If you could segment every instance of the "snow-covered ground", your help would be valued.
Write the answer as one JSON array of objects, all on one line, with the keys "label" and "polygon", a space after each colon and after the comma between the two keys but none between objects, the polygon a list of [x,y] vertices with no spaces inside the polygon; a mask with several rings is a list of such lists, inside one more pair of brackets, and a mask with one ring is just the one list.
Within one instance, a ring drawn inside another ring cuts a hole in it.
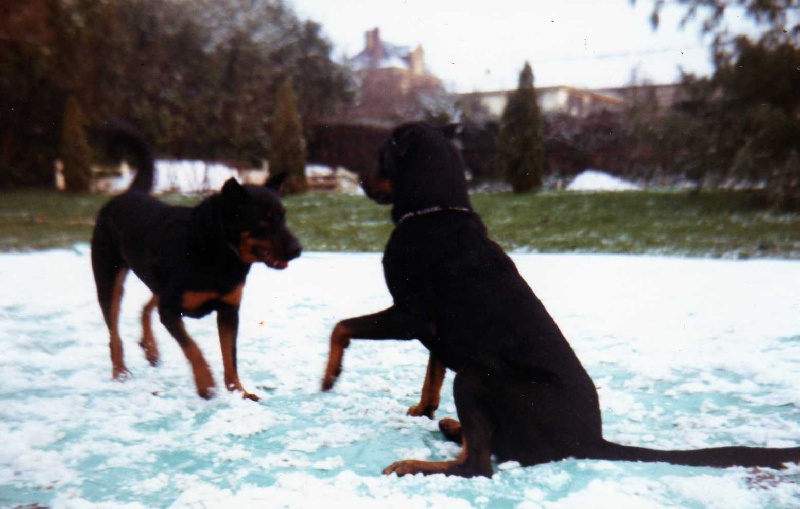
[{"label": "snow-covered ground", "polygon": [[589,169],[584,171],[579,174],[567,185],[566,190],[571,191],[626,191],[641,190],[641,187],[617,177],[602,171]]},{"label": "snow-covered ground", "polygon": [[[330,329],[337,319],[378,310],[390,304],[381,275],[380,255],[307,253],[283,272],[255,266],[244,293],[238,364],[244,385],[263,397],[257,404],[226,393],[209,402],[196,397],[188,367],[175,342],[159,325],[156,330],[162,352],[162,367],[150,368],[138,347],[140,308],[149,297],[143,285],[130,276],[123,308],[122,330],[132,379],[123,384],[111,381],[106,332],[94,296],[87,246],[73,250],[0,255],[0,508],[37,503],[54,507],[399,507],[486,507],[787,508],[800,506],[800,467],[783,471],[695,468],[656,464],[570,460],[527,468],[500,464],[493,479],[381,477],[381,469],[398,458],[450,459],[458,455],[458,447],[444,442],[434,421],[404,416],[408,406],[416,403],[428,356],[418,342],[354,342],[346,354],[344,373],[332,393],[319,392]],[[731,444],[789,446],[800,444],[800,263],[785,261],[727,261],[618,256],[514,255],[522,273],[558,321],[599,388],[607,437],[619,442],[669,448]],[[220,381],[222,371],[214,318],[186,321]],[[455,414],[448,377],[439,416]]]}]

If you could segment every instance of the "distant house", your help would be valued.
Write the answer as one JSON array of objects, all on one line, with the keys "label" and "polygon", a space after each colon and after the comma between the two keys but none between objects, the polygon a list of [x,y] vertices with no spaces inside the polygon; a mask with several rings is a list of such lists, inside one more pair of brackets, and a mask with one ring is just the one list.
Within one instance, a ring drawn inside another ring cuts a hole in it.
[{"label": "distant house", "polygon": [[668,112],[674,105],[682,100],[680,84],[644,84],[640,85],[613,88],[599,89],[595,92],[616,96],[622,99],[627,105],[636,102],[650,104],[658,115],[663,115]]},{"label": "distant house", "polygon": [[[626,104],[638,101],[651,103],[661,112],[668,110],[678,99],[680,85],[676,84],[666,85],[644,85],[599,89],[585,89],[567,86],[536,87],[539,106],[545,115],[560,114],[578,118],[583,118],[601,112],[620,112]],[[473,114],[479,110],[490,119],[498,119],[501,115],[509,96],[514,90],[500,90],[498,91],[463,93],[455,94],[454,98],[459,102],[468,114]]]},{"label": "distant house", "polygon": [[405,121],[418,120],[447,108],[453,101],[445,92],[440,79],[430,74],[425,64],[423,47],[419,45],[412,49],[382,41],[378,27],[365,32],[365,45],[362,51],[347,61],[354,71],[359,83],[359,88],[355,103],[342,108],[334,114],[320,121],[314,128],[309,144],[309,162],[335,167],[341,166],[362,174],[374,163],[380,142],[387,136],[393,126]]},{"label": "distant house", "polygon": [[354,71],[359,83],[359,88],[355,104],[341,109],[328,122],[355,124],[383,125],[388,126],[399,122],[420,119],[429,112],[435,110],[441,101],[447,99],[440,79],[429,73],[425,65],[423,48],[419,45],[412,49],[382,41],[378,27],[365,32],[365,46],[361,52],[347,61]]},{"label": "distant house", "polygon": [[[598,91],[576,88],[568,86],[536,87],[538,102],[543,114],[564,114],[575,117],[583,118],[601,111],[617,111],[621,109],[625,101],[619,95],[604,91]],[[478,92],[457,94],[456,99],[468,109],[482,108],[490,117],[500,118],[509,96],[514,90],[500,90],[502,91]]]}]

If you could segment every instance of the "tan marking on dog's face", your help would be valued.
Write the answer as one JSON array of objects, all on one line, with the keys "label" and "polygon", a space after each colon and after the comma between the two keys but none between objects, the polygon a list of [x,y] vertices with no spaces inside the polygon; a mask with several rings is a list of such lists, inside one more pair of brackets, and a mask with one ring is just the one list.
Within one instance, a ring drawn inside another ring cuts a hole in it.
[{"label": "tan marking on dog's face", "polygon": [[221,295],[217,292],[209,291],[188,291],[183,294],[181,305],[183,310],[190,311],[197,309],[209,301],[217,298]]},{"label": "tan marking on dog's face", "polygon": [[383,178],[377,178],[372,181],[371,187],[375,192],[379,192],[391,196],[393,192],[393,188],[391,180]]},{"label": "tan marking on dog's face", "polygon": [[257,238],[252,237],[250,232],[242,232],[238,248],[240,260],[247,264],[262,262],[271,268],[280,270],[285,269],[288,265],[288,260],[281,258],[286,255],[276,251],[276,246],[272,240]]},{"label": "tan marking on dog's face", "polygon": [[362,187],[369,198],[381,204],[386,204],[391,202],[393,195],[393,186],[391,180],[387,178],[383,178],[377,175],[377,172],[370,172],[365,177],[362,183]]},{"label": "tan marking on dog's face", "polygon": [[265,256],[271,254],[272,246],[269,240],[253,238],[249,232],[243,232],[241,236],[238,248],[240,260],[245,263],[249,264],[264,261]]}]

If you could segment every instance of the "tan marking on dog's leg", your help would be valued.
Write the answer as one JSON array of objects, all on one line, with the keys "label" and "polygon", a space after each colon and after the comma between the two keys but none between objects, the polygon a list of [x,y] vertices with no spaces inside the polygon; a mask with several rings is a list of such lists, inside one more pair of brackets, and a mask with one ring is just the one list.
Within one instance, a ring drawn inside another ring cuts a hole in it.
[{"label": "tan marking on dog's leg", "polygon": [[143,350],[148,361],[154,367],[159,364],[160,354],[152,329],[152,313],[155,307],[158,305],[159,299],[158,295],[153,295],[149,302],[143,307],[141,320],[142,324],[142,338],[139,344]]},{"label": "tan marking on dog's leg", "polygon": [[404,460],[396,462],[384,469],[382,473],[387,476],[393,473],[399,476],[421,474],[425,475],[442,474],[448,475],[453,474],[454,467],[459,467],[465,464],[467,460],[468,450],[466,439],[462,441],[462,449],[459,458],[455,460],[435,462],[416,460]]},{"label": "tan marking on dog's leg", "polygon": [[454,419],[450,418],[445,418],[439,421],[439,428],[441,432],[445,435],[447,439],[453,441],[457,443],[462,441],[462,431],[460,422]]},{"label": "tan marking on dog's leg", "polygon": [[426,374],[421,394],[420,402],[416,405],[409,408],[407,414],[411,416],[426,416],[430,419],[434,418],[435,412],[439,406],[441,389],[445,378],[446,368],[442,362],[437,359],[431,354],[429,358]]},{"label": "tan marking on dog's leg", "polygon": [[237,360],[238,309],[224,309],[217,312],[217,317],[219,337],[224,369],[224,381],[226,388],[230,391],[241,391],[243,398],[255,401],[260,401],[258,395],[250,393],[243,388],[238,375]]},{"label": "tan marking on dog's leg", "polygon": [[110,306],[109,328],[110,340],[110,353],[112,364],[112,378],[119,381],[125,380],[131,375],[124,362],[124,350],[121,338],[119,332],[119,319],[121,306],[121,302],[124,292],[124,283],[127,275],[128,269],[123,267],[117,273],[114,284]]},{"label": "tan marking on dog's leg", "polygon": [[209,399],[215,395],[214,389],[215,385],[210,369],[199,348],[194,341],[189,338],[187,346],[182,349],[192,368],[194,378],[198,394],[205,399]]},{"label": "tan marking on dog's leg", "polygon": [[332,388],[336,380],[341,373],[344,350],[349,346],[352,336],[352,332],[340,322],[335,327],[331,335],[329,355],[321,390],[326,391]]}]

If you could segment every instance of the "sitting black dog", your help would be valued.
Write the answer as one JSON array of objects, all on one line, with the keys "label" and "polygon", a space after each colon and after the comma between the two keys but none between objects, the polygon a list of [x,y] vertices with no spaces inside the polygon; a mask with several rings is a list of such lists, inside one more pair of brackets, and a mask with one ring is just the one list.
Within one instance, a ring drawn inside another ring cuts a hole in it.
[{"label": "sitting black dog", "polygon": [[132,158],[137,172],[128,190],[108,202],[98,213],[91,243],[91,259],[100,307],[109,330],[113,378],[124,381],[129,375],[123,357],[123,348],[118,329],[120,305],[125,277],[131,269],[155,295],[142,313],[143,337],[140,343],[150,364],[157,365],[159,355],[150,324],[150,314],[156,306],[163,324],[180,345],[192,368],[197,391],[204,399],[213,396],[215,384],[208,365],[198,347],[185,330],[182,316],[198,318],[216,310],[224,368],[224,381],[227,389],[240,391],[248,399],[259,400],[256,395],[245,391],[238,378],[236,348],[240,302],[246,278],[252,263],[263,262],[271,268],[282,269],[301,254],[301,245],[285,226],[285,210],[277,193],[286,174],[269,179],[264,186],[240,185],[233,177],[225,183],[221,192],[210,196],[193,208],[167,205],[149,195],[153,183],[154,163],[149,147],[138,134],[123,124],[113,123],[95,128],[94,135],[116,151],[123,150]]},{"label": "sitting black dog", "polygon": [[400,461],[383,470],[385,474],[442,474],[466,476],[492,476],[491,454],[501,462],[514,460],[525,466],[572,458],[662,462],[701,466],[746,466],[781,467],[784,462],[800,461],[800,447],[781,449],[729,447],[684,451],[663,451],[620,445],[604,440],[596,387],[556,324],[518,272],[512,260],[488,237],[486,228],[470,204],[460,155],[444,133],[425,124],[414,123],[398,127],[381,147],[377,171],[366,176],[363,186],[368,196],[380,204],[392,204],[392,218],[396,226],[386,246],[383,262],[385,277],[394,305],[384,311],[339,322],[333,330],[323,389],[329,391],[340,374],[343,354],[351,339],[419,339],[431,354],[420,403],[409,410],[409,414],[434,416],[446,367],[456,371],[453,392],[459,420],[443,419],[439,429],[463,446],[458,460],[442,462]]}]

